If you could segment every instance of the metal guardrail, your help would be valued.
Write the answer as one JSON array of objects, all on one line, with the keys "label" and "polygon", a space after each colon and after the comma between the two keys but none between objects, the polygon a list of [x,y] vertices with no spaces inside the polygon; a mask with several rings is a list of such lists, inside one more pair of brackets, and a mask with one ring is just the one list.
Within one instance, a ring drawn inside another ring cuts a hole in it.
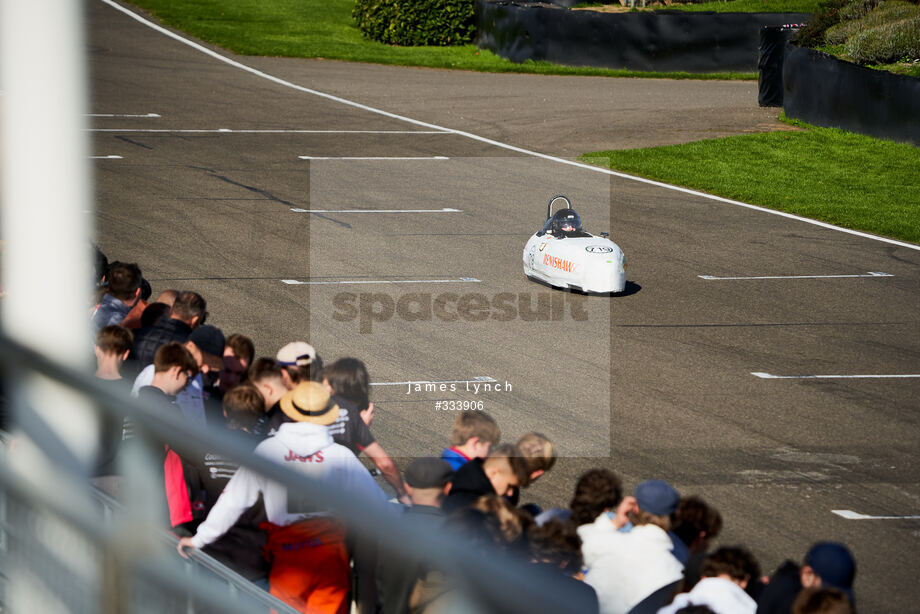
[{"label": "metal guardrail", "polygon": [[[129,418],[136,424],[135,432],[156,441],[167,441],[180,453],[203,449],[225,456],[327,507],[340,517],[358,538],[377,541],[382,552],[420,558],[433,566],[446,562],[459,588],[482,605],[482,612],[553,614],[583,611],[579,598],[560,574],[524,564],[500,552],[483,554],[458,536],[410,524],[388,507],[350,492],[330,490],[312,479],[256,455],[225,434],[194,427],[177,415],[161,415],[153,404],[123,396],[90,375],[68,369],[0,333],[0,361],[11,380],[20,380],[28,373],[39,373],[94,399],[104,414],[115,419]],[[229,597],[226,589],[189,575],[189,569],[175,552],[154,543],[157,527],[143,521],[143,502],[118,523],[101,524],[88,485],[74,458],[32,412],[16,413],[17,424],[70,479],[68,492],[51,492],[4,464],[0,468],[0,495],[8,510],[13,499],[24,502],[31,510],[50,513],[78,531],[98,547],[87,558],[101,561],[95,594],[101,607],[65,611],[121,611],[194,612],[189,603],[202,603],[217,611],[239,612],[239,595]],[[137,579],[144,578],[165,589],[145,592]],[[16,547],[3,551],[4,558],[17,557]],[[16,535],[22,535],[22,527],[6,519]],[[40,523],[33,519],[20,520],[26,528]],[[195,555],[196,564],[211,565],[199,555]],[[41,548],[40,535],[31,541]],[[138,607],[125,610],[126,602]],[[117,567],[127,563],[127,573]],[[4,560],[0,572],[8,568]]]},{"label": "metal guardrail", "polygon": [[[118,553],[118,540],[125,538],[99,510],[73,508],[50,493],[43,492],[4,465],[0,470],[0,533],[2,537],[2,564],[0,568],[0,611],[24,608],[14,594],[21,581],[14,567],[25,567],[34,575],[50,580],[49,584],[35,583],[25,590],[36,592],[47,588],[55,601],[66,601],[71,612],[230,612],[242,614],[273,611],[289,614],[297,612],[213,559],[199,552],[180,565],[162,556],[162,552],[175,552],[176,539],[160,531],[163,551],[132,560]],[[67,549],[77,557],[100,561],[100,570],[75,569],[50,546],[48,536],[66,542]],[[38,611],[33,600],[29,600],[31,611]]]},{"label": "metal guardrail", "polygon": [[[281,614],[298,614],[297,610],[289,606],[221,562],[199,550],[194,549],[188,552],[190,559],[183,561],[185,573],[193,574],[202,570],[207,572],[225,585],[227,594],[237,602],[251,603],[255,606],[261,606],[264,612],[272,610]],[[103,514],[108,520],[123,512],[123,507],[116,499],[97,489],[93,489],[92,495],[102,508]],[[159,536],[170,552],[175,551],[178,543],[178,538],[169,531],[159,531]],[[247,607],[248,612],[256,611]]]}]

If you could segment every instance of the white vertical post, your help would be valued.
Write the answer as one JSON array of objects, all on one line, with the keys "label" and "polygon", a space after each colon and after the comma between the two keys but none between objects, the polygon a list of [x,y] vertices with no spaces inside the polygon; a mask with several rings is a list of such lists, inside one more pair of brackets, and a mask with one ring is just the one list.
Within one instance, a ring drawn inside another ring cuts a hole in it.
[{"label": "white vertical post", "polygon": [[87,311],[91,277],[89,259],[91,189],[88,139],[86,129],[87,84],[82,19],[83,2],[71,0],[2,0],[0,19],[0,80],[2,115],[2,188],[3,282],[6,289],[2,313],[4,329],[10,335],[76,368],[86,359],[89,334]]},{"label": "white vertical post", "polygon": [[[2,210],[0,230],[3,239],[2,274],[5,296],[0,302],[0,319],[4,333],[71,368],[86,368],[92,350],[88,308],[91,290],[90,243],[91,182],[88,140],[84,125],[87,105],[87,85],[82,13],[85,3],[77,0],[0,0],[0,140],[2,144]],[[96,418],[88,401],[46,378],[30,375],[15,383],[14,403],[36,415],[48,425],[48,431],[85,466],[95,453],[97,433]],[[15,560],[9,583],[11,611],[71,612],[78,607],[53,591],[55,580],[28,568],[29,562]],[[80,490],[79,480],[64,480],[63,468],[50,463],[36,443],[23,436],[10,456],[11,465],[37,484],[67,498]],[[79,562],[65,552],[66,544],[44,543],[61,560],[70,559],[74,569],[92,569],[89,559]]]},{"label": "white vertical post", "polygon": [[[6,294],[0,302],[3,329],[8,335],[70,367],[85,368],[92,351],[89,312],[91,292],[90,217],[92,187],[86,119],[87,87],[82,12],[84,3],[72,0],[0,0],[0,64],[2,163],[2,214],[0,228],[3,240],[2,280]],[[85,445],[77,441],[86,435],[87,425],[75,423],[65,406],[43,417],[64,427],[56,433],[67,441],[74,441],[79,457]]]}]

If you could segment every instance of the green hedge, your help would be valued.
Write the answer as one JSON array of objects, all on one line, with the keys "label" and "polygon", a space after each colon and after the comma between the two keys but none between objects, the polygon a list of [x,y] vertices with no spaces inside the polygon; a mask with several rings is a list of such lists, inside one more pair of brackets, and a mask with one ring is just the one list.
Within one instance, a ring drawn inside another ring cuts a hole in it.
[{"label": "green hedge", "polygon": [[899,61],[904,59],[911,60],[920,59],[920,11],[916,17],[882,25],[859,32],[848,39],[845,46],[847,54],[852,57],[854,62],[861,64],[882,64]]},{"label": "green hedge", "polygon": [[391,45],[410,46],[440,46],[463,45],[471,42],[475,34],[475,0],[356,0],[352,15],[365,38]]},{"label": "green hedge", "polygon": [[841,21],[841,14],[847,6],[847,0],[826,0],[819,4],[819,9],[798,33],[797,42],[800,46],[813,48],[825,45],[825,35],[827,30]]},{"label": "green hedge", "polygon": [[920,6],[900,0],[887,0],[882,2],[877,6],[860,15],[860,11],[853,11],[855,19],[845,20],[846,9],[850,9],[854,4],[861,9],[865,5],[858,0],[841,11],[841,22],[828,29],[826,33],[826,41],[828,45],[844,44],[853,36],[881,26],[891,25],[896,22],[914,17],[920,16]]},{"label": "green hedge", "polygon": [[860,19],[879,6],[881,0],[854,0],[839,10],[839,15],[841,20],[851,20]]},{"label": "green hedge", "polygon": [[826,0],[820,7],[818,14],[799,32],[798,45],[815,48],[827,46],[826,50],[862,65],[878,64],[883,65],[920,59],[920,0]]}]

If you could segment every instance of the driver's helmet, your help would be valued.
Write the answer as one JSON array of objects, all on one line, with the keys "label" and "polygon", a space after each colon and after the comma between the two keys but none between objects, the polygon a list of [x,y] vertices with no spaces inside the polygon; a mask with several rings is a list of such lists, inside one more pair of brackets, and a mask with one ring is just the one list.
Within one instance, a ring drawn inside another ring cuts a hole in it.
[{"label": "driver's helmet", "polygon": [[550,227],[554,235],[558,236],[562,234],[581,231],[582,227],[581,221],[579,216],[573,209],[565,208],[557,211],[552,217]]}]

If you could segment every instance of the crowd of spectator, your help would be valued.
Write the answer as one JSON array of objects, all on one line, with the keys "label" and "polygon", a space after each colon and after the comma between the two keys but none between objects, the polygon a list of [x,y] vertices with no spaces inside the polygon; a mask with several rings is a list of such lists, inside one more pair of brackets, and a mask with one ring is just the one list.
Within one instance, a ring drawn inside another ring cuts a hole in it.
[{"label": "crowd of spectator", "polygon": [[[486,556],[499,551],[527,565],[561,575],[570,588],[572,612],[613,614],[638,613],[854,613],[854,559],[844,544],[818,542],[796,561],[786,561],[768,579],[751,551],[739,546],[712,547],[724,524],[720,512],[697,495],[683,495],[665,481],[649,478],[625,496],[619,475],[603,467],[588,470],[575,482],[569,507],[545,510],[519,503],[520,492],[553,468],[558,454],[553,443],[541,433],[528,433],[511,442],[503,441],[498,422],[482,411],[459,413],[442,453],[412,460],[402,472],[370,431],[374,413],[368,369],[361,360],[346,356],[326,365],[308,340],[293,340],[266,356],[257,354],[253,341],[242,333],[227,334],[209,323],[206,299],[192,290],[163,290],[155,299],[137,264],[101,262],[100,294],[90,317],[95,328],[96,376],[192,424],[227,431],[259,456],[308,474],[328,489],[347,489],[405,516],[414,525],[457,536]],[[459,589],[450,567],[400,554],[380,555],[374,541],[358,536],[328,509],[208,449],[176,451],[168,442],[157,448],[162,468],[164,506],[181,555],[199,548],[300,611],[329,613],[490,612],[476,595]],[[119,456],[139,443],[136,426],[127,421],[105,423],[93,484],[117,497],[120,491]],[[388,496],[360,458],[363,454],[392,491]]]}]

